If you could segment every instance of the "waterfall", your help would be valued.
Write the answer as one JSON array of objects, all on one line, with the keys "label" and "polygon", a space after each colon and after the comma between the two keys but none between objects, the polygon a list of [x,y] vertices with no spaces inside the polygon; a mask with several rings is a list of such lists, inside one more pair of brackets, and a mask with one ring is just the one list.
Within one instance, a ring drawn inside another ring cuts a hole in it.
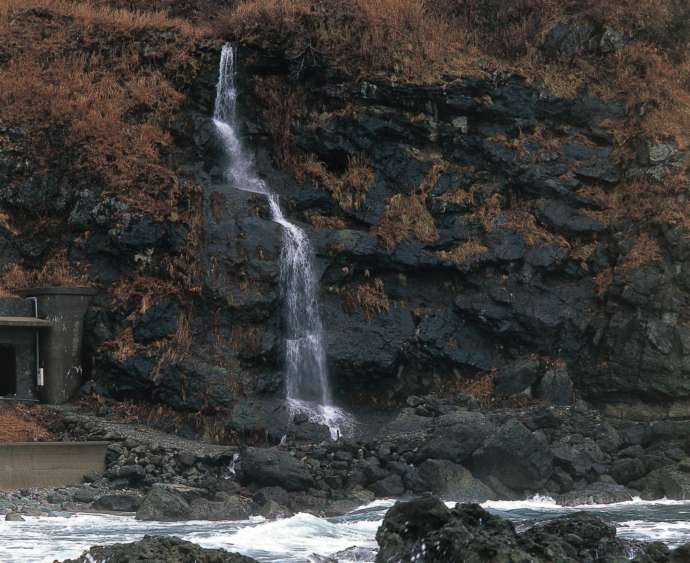
[{"label": "waterfall", "polygon": [[281,226],[283,235],[280,261],[281,283],[281,294],[284,305],[285,325],[285,368],[286,396],[291,414],[300,411],[307,413],[312,421],[328,424],[334,437],[338,435],[341,426],[347,424],[347,417],[341,410],[333,406],[329,389],[323,329],[320,316],[318,299],[319,285],[314,269],[314,253],[305,231],[285,218],[281,210],[278,197],[255,172],[252,158],[245,150],[239,135],[239,128],[237,120],[236,53],[232,45],[226,44],[222,49],[213,120],[230,162],[226,172],[227,179],[237,189],[262,194],[267,198],[273,221]]}]

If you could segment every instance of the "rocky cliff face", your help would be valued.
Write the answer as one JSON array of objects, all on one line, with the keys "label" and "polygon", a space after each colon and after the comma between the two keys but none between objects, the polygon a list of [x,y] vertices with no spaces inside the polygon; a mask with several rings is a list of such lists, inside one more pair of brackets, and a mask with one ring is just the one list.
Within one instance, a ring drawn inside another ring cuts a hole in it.
[{"label": "rocky cliff face", "polygon": [[[240,53],[246,135],[257,151],[257,166],[282,196],[291,217],[307,226],[318,251],[330,367],[336,387],[345,400],[387,401],[419,391],[465,389],[481,380],[497,395],[522,395],[561,404],[571,402],[573,385],[583,397],[622,413],[683,415],[686,411],[689,326],[685,323],[687,238],[679,226],[634,220],[634,210],[621,209],[615,195],[627,191],[632,177],[664,177],[682,166],[684,155],[669,144],[641,144],[634,162],[620,160],[615,132],[627,117],[625,105],[582,95],[569,99],[558,98],[515,75],[449,78],[441,84],[425,87],[381,82],[351,82],[321,70],[290,80],[287,62],[247,49]],[[236,340],[230,346],[243,369],[262,374],[248,385],[248,392],[273,392],[279,389],[280,308],[277,282],[281,230],[270,221],[262,198],[229,190],[222,183],[214,135],[201,115],[194,136],[200,161],[196,181],[205,187],[204,255],[205,297],[226,311],[218,316]],[[279,164],[297,174],[279,172]]]},{"label": "rocky cliff face", "polygon": [[[685,164],[685,154],[671,143],[635,141],[634,158],[623,158],[621,131],[637,109],[583,94],[563,99],[514,74],[450,77],[430,86],[351,80],[301,59],[289,61],[269,51],[240,50],[243,116],[248,144],[257,151],[256,166],[281,196],[288,216],[307,228],[317,250],[330,369],[337,394],[346,403],[394,404],[413,393],[471,391],[487,402],[502,396],[567,405],[575,393],[618,414],[686,416],[690,402],[690,331],[685,312],[689,288],[687,273],[690,245],[681,225],[663,208],[650,220],[648,210],[662,200],[638,186],[670,184]],[[175,47],[179,35],[136,36],[141,64],[162,67],[184,101],[165,125],[172,141],[160,157],[176,173],[174,201],[168,212],[136,206],[137,182],[129,184],[127,196],[98,188],[99,175],[76,175],[71,151],[48,167],[50,174],[32,172],[37,155],[28,149],[31,134],[16,122],[0,122],[0,219],[0,265],[43,264],[56,252],[56,239],[72,263],[80,262],[103,290],[86,319],[88,367],[99,392],[122,398],[153,399],[189,411],[228,408],[238,397],[282,394],[279,265],[281,234],[261,197],[234,190],[223,179],[222,154],[210,121],[220,44],[209,39],[191,43],[193,65],[175,66],[172,51],[151,52],[147,46],[162,40]],[[151,107],[129,107],[125,122],[145,122]],[[46,231],[12,228],[26,216],[48,226]],[[685,205],[680,187],[663,205]],[[26,24],[53,15],[30,13]]]}]

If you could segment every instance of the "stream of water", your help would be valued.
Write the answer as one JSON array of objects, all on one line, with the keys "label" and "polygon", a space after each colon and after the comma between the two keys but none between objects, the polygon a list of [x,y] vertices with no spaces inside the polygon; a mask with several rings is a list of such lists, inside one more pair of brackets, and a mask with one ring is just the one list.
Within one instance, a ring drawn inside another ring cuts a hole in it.
[{"label": "stream of water", "polygon": [[[312,553],[330,557],[337,553],[339,563],[368,563],[374,560],[376,547],[375,534],[386,511],[395,502],[386,500],[373,503],[343,516],[326,519],[306,514],[299,514],[282,520],[266,521],[261,518],[236,522],[191,521],[170,523],[136,521],[133,516],[82,514],[28,519],[25,523],[0,521],[0,560],[4,563],[45,563],[76,556],[92,545],[134,541],[146,535],[175,535],[204,546],[239,552],[267,563],[304,563],[310,561]],[[585,509],[615,523],[619,536],[633,539],[661,541],[673,547],[690,541],[690,501],[636,501],[607,505],[595,505],[567,508],[559,506],[550,498],[537,497],[526,501],[490,501],[482,505],[489,511],[512,520],[520,528],[541,521]]]},{"label": "stream of water", "polygon": [[285,321],[285,352],[284,363],[287,401],[292,412],[302,411],[307,413],[313,421],[328,424],[334,437],[347,424],[348,418],[345,413],[333,405],[329,387],[324,340],[324,333],[319,310],[319,285],[314,268],[314,254],[309,238],[303,229],[286,219],[281,209],[278,197],[256,173],[251,156],[245,149],[242,142],[237,117],[236,52],[232,45],[226,44],[222,49],[213,120],[230,162],[225,174],[233,188],[264,195],[267,199],[273,221],[282,226],[283,238],[281,256],[281,284]]}]

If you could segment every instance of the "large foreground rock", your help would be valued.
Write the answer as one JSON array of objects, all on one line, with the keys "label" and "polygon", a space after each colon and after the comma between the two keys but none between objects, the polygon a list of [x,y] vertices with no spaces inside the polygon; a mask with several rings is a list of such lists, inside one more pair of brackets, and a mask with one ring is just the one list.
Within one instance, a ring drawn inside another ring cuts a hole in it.
[{"label": "large foreground rock", "polygon": [[256,563],[255,559],[220,549],[205,549],[193,543],[174,537],[145,536],[142,540],[130,543],[91,547],[78,558],[66,560],[62,563],[91,563],[95,561],[106,561],[110,563],[248,563]]},{"label": "large foreground rock", "polygon": [[661,543],[628,542],[617,538],[615,527],[588,513],[578,513],[549,521],[545,524],[536,526],[521,534],[517,533],[512,523],[489,513],[476,504],[458,504],[451,510],[436,497],[427,495],[411,501],[398,503],[388,511],[376,536],[380,549],[376,559],[376,563],[410,563],[421,560],[425,563],[484,562],[576,563],[598,561],[614,563],[629,561],[628,553],[636,552],[636,562],[670,562],[683,561],[683,547],[672,553]]}]

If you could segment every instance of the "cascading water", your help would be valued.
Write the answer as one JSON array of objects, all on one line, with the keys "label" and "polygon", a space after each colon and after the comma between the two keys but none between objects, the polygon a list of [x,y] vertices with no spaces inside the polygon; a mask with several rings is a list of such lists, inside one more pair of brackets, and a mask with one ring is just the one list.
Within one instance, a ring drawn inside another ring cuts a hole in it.
[{"label": "cascading water", "polygon": [[235,81],[235,49],[227,43],[222,49],[213,120],[229,158],[230,164],[227,170],[228,179],[235,188],[264,195],[268,201],[273,221],[282,226],[283,238],[281,254],[281,287],[285,310],[286,341],[285,346],[285,373],[287,400],[291,412],[306,411],[312,420],[327,424],[335,438],[347,420],[344,413],[332,405],[328,382],[322,323],[320,317],[318,297],[318,285],[313,266],[314,254],[308,237],[305,231],[285,218],[280,207],[278,198],[255,172],[252,159],[245,151],[240,139],[236,116],[237,91]]}]

